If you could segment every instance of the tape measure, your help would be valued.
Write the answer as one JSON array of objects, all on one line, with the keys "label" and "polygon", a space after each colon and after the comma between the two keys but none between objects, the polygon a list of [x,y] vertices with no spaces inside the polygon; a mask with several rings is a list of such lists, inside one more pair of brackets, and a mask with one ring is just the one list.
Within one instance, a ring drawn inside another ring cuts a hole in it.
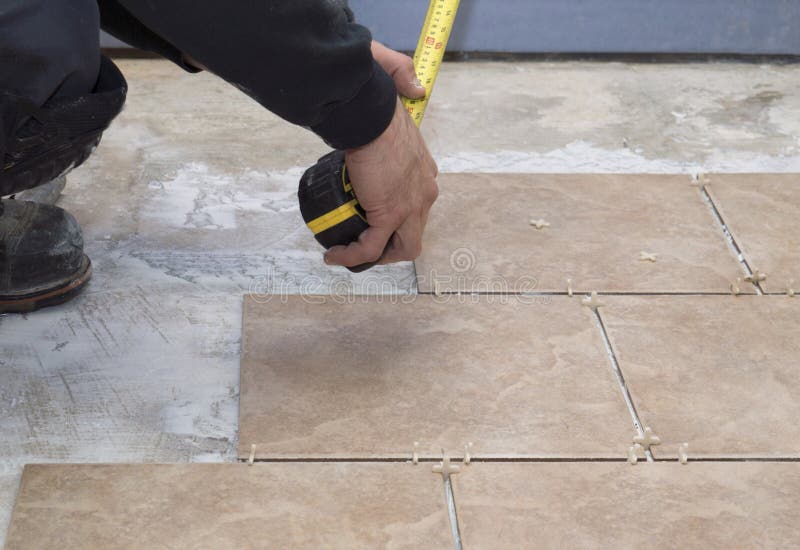
[{"label": "tape measure", "polygon": [[[357,240],[360,234],[369,227],[364,210],[360,206],[348,176],[343,151],[335,151],[323,157],[313,166],[306,171],[301,179],[298,195],[302,217],[318,242],[327,249],[337,245],[346,245]],[[416,73],[426,90],[426,97],[421,99],[403,98],[402,103],[417,126],[421,124],[441,65],[459,5],[460,0],[431,0],[413,59]],[[375,262],[349,268],[352,272],[360,272],[373,267]]]},{"label": "tape measure", "polygon": [[444,55],[459,5],[460,0],[431,0],[426,17],[413,59],[417,77],[426,89],[426,96],[421,99],[413,99],[403,98],[403,103],[416,125],[420,126],[432,92]]}]

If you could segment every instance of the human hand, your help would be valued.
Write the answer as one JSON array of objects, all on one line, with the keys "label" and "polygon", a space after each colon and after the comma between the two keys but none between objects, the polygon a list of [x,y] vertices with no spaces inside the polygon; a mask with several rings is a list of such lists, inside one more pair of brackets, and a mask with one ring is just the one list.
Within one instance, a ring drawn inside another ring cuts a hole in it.
[{"label": "human hand", "polygon": [[388,48],[379,42],[373,40],[371,47],[372,53],[374,58],[378,63],[393,79],[400,95],[412,99],[419,99],[425,97],[426,91],[424,87],[417,77],[412,58],[401,53]]},{"label": "human hand", "polygon": [[418,129],[398,98],[394,116],[384,133],[372,142],[362,147],[345,151],[345,160],[351,183],[360,204],[365,211],[369,228],[362,232],[357,241],[345,246],[334,246],[325,253],[325,260],[327,264],[352,267],[371,262],[388,263],[415,259],[421,252],[423,231],[427,222],[429,210],[439,194],[436,179],[439,171]]}]

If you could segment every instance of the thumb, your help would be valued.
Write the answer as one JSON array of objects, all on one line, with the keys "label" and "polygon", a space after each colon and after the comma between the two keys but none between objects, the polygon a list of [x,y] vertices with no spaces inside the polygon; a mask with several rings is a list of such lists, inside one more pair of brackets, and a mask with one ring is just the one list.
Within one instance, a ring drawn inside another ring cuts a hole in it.
[{"label": "thumb", "polygon": [[400,95],[412,99],[419,99],[424,98],[426,94],[426,90],[418,78],[416,74],[413,62],[410,58],[405,58],[393,75],[392,75]]},{"label": "thumb", "polygon": [[425,97],[426,91],[424,87],[417,77],[416,74],[413,61],[410,57],[389,48],[378,42],[373,40],[371,48],[374,58],[393,79],[400,95],[413,99],[419,99]]},{"label": "thumb", "polygon": [[346,245],[340,245],[330,248],[324,255],[325,264],[352,267],[366,263],[379,261],[387,244],[392,236],[393,230],[371,226],[362,232],[358,240]]}]

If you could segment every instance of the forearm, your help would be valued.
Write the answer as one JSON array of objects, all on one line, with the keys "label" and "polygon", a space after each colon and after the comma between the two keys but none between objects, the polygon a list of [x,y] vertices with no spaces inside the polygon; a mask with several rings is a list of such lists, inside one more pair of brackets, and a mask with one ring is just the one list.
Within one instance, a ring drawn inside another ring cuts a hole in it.
[{"label": "forearm", "polygon": [[144,0],[117,0],[147,29],[219,76],[235,85],[274,113],[293,123],[310,128],[332,146],[342,149],[354,148],[371,142],[385,130],[393,116],[397,92],[393,81],[374,61],[370,50],[371,36],[367,29],[354,23],[345,1],[321,0],[244,1],[226,4],[222,9],[217,2],[190,0],[159,2]]}]

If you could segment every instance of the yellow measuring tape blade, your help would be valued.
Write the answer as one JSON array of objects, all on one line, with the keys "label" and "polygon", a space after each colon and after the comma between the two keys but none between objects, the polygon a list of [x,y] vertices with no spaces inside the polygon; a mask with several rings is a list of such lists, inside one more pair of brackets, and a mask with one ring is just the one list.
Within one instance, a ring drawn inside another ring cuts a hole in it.
[{"label": "yellow measuring tape blade", "polygon": [[426,89],[426,97],[418,100],[403,98],[403,103],[417,126],[421,124],[430,97],[441,65],[459,5],[460,0],[431,0],[425,22],[423,26],[414,56],[414,62],[417,76]]},{"label": "yellow measuring tape blade", "polygon": [[431,17],[437,2],[436,0],[431,0],[429,4],[427,12],[413,57],[414,65],[417,68],[418,56],[422,53],[425,39],[427,35],[426,29],[429,27]]},{"label": "yellow measuring tape blade", "polygon": [[316,235],[348,219],[353,216],[360,216],[356,207],[357,201],[354,199],[331,211],[307,223],[310,230]]}]

